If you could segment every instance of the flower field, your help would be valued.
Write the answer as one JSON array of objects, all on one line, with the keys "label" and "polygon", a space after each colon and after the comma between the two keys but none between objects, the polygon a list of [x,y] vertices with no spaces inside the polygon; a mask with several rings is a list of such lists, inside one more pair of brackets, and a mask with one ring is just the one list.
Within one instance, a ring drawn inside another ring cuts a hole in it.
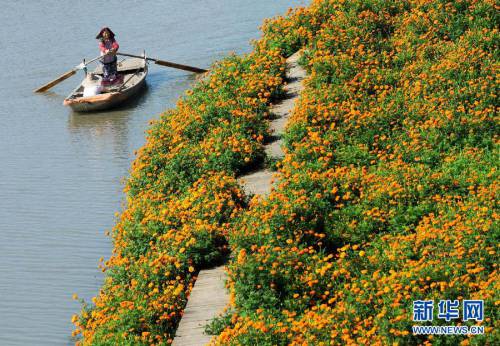
[{"label": "flower field", "polygon": [[[213,343],[228,345],[416,345],[494,344],[498,338],[499,296],[498,249],[499,245],[498,182],[499,133],[497,100],[499,23],[498,6],[494,1],[452,1],[314,0],[311,5],[266,22],[254,52],[242,57],[231,56],[216,65],[208,80],[198,83],[176,106],[151,125],[146,145],[139,151],[126,187],[127,205],[113,231],[114,253],[104,265],[108,277],[99,295],[73,319],[82,344],[170,344],[197,271],[228,258],[232,310]],[[279,187],[266,199],[246,197],[234,178],[264,159],[263,143],[268,134],[269,104],[282,93],[285,57],[300,49],[309,78],[286,131],[286,157],[276,165],[281,174]],[[429,336],[412,334],[412,301],[484,299],[484,322],[434,319],[432,325],[484,325],[486,334],[474,336]]]},{"label": "flower field", "polygon": [[[241,227],[234,230],[230,243],[237,256],[230,266],[231,284],[236,313],[217,341],[223,344],[241,345],[420,344],[493,344],[498,337],[498,211],[496,201],[498,193],[498,122],[495,89],[498,68],[497,31],[498,17],[493,1],[315,1],[310,8],[273,22],[270,39],[289,51],[299,45],[304,51],[304,63],[310,74],[306,89],[288,127],[286,140],[288,152],[280,167],[282,174],[280,187],[265,201],[257,201],[239,216]],[[412,301],[440,299],[485,299],[485,334],[481,336],[412,336]]]}]

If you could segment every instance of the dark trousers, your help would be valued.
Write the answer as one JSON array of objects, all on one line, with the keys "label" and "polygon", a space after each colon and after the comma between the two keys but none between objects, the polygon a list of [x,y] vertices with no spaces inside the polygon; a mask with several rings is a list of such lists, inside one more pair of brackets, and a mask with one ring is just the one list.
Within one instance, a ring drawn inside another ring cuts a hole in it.
[{"label": "dark trousers", "polygon": [[103,63],[103,80],[108,81],[108,80],[116,78],[117,70],[117,57],[115,56],[113,61],[108,63]]}]

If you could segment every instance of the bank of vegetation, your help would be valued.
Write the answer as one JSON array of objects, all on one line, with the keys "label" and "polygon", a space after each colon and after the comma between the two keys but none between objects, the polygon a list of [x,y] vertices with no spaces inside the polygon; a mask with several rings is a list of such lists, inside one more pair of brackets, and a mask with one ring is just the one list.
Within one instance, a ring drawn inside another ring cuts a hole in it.
[{"label": "bank of vegetation", "polygon": [[[105,263],[106,281],[99,295],[73,319],[84,344],[169,344],[198,270],[229,258],[230,288],[233,308],[230,315],[219,321],[217,343],[233,345],[424,344],[493,344],[498,337],[498,153],[498,7],[494,1],[368,1],[314,0],[310,6],[266,22],[252,54],[230,57],[215,65],[209,78],[197,84],[177,105],[152,124],[146,145],[139,151],[126,186],[128,208],[122,212],[113,231],[114,255]],[[269,103],[280,96],[284,80],[284,57],[302,49],[302,62],[310,75],[286,132],[286,156],[276,165],[281,174],[280,186],[266,199],[248,199],[234,178],[264,160],[263,144],[268,135]],[[416,336],[411,332],[413,300],[483,299],[486,305],[484,322],[434,319],[430,325],[485,325],[484,336]]]}]

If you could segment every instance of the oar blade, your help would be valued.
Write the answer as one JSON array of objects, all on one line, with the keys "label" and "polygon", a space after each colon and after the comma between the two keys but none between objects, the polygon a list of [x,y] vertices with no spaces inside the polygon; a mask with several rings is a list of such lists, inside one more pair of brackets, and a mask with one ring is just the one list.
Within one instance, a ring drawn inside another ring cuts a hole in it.
[{"label": "oar blade", "polygon": [[37,93],[39,92],[43,92],[48,90],[54,86],[67,79],[75,74],[76,74],[77,69],[73,69],[73,70],[67,72],[55,79],[38,88],[39,89],[37,89],[33,91]]},{"label": "oar blade", "polygon": [[154,59],[155,64],[174,68],[197,73],[202,73],[207,72],[207,70],[195,67],[179,64],[161,60],[157,59]]}]

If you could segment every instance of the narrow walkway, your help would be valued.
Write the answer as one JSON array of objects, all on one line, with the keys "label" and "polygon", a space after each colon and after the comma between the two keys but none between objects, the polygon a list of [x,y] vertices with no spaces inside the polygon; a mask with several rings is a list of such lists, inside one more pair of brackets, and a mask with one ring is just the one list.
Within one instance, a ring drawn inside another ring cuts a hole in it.
[{"label": "narrow walkway", "polygon": [[[298,65],[298,60],[301,55],[297,52],[287,59],[287,79],[288,83],[284,89],[286,93],[283,99],[271,107],[271,112],[276,118],[270,122],[270,127],[274,140],[265,145],[266,154],[270,157],[279,159],[283,157],[284,153],[282,147],[282,137],[287,123],[295,104],[303,87],[302,82],[306,75],[306,71],[302,67]],[[243,185],[244,189],[247,194],[251,194],[267,196],[271,191],[273,176],[273,172],[265,167],[241,177],[239,180]]]},{"label": "narrow walkway", "polygon": [[210,342],[211,336],[204,334],[205,325],[213,318],[222,312],[229,302],[229,295],[225,287],[225,283],[227,275],[223,265],[215,268],[200,271],[187,303],[183,316],[178,328],[172,346],[186,346],[205,345]]},{"label": "narrow walkway", "polygon": [[[205,325],[212,319],[222,313],[229,302],[229,295],[225,287],[225,283],[227,276],[223,265],[215,268],[201,271],[193,288],[173,342],[172,346],[201,346],[210,343],[211,336],[204,334]],[[302,81],[307,74],[297,63],[300,54],[296,53],[287,59],[287,79],[288,83],[284,88],[286,93],[283,99],[271,107],[271,113],[277,117],[270,122],[270,127],[273,132],[273,140],[265,146],[266,154],[271,157],[280,158],[284,156],[282,148],[282,137],[287,122],[294,107],[295,102],[303,88]],[[267,196],[270,192],[273,172],[264,167],[238,179],[247,194],[251,194]]]}]

